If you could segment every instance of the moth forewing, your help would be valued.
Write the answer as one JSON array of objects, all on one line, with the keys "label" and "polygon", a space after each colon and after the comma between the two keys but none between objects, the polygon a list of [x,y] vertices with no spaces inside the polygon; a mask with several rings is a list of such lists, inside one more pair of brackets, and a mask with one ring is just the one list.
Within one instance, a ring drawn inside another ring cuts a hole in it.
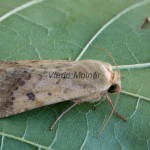
[{"label": "moth forewing", "polygon": [[107,91],[114,83],[114,73],[111,67],[108,63],[103,62],[94,60],[73,61],[51,60],[36,60],[32,61],[24,60],[26,61],[4,62],[0,62],[0,118],[5,117],[43,106],[70,100],[74,101],[83,102],[92,102],[92,100],[100,100],[103,93]]}]

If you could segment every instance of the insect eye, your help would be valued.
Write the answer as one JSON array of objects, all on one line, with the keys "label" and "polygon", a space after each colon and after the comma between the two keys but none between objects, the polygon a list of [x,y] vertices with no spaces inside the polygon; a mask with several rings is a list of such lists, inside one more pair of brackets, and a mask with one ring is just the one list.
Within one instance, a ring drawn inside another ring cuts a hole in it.
[{"label": "insect eye", "polygon": [[113,86],[112,84],[108,90],[109,93],[115,93],[117,89],[117,84],[113,84]]}]

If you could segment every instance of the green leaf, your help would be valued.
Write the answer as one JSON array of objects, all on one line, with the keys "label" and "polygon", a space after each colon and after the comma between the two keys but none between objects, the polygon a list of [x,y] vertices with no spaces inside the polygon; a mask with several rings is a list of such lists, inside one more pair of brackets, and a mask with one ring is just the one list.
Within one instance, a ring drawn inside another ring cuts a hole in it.
[{"label": "green leaf", "polygon": [[[88,44],[93,44],[99,47],[107,49],[115,59],[121,71],[122,79],[122,91],[116,108],[118,112],[127,118],[128,122],[125,123],[117,117],[114,114],[100,137],[96,138],[101,128],[104,124],[111,112],[111,108],[106,100],[100,102],[95,104],[96,109],[92,110],[92,104],[82,104],[73,109],[62,118],[52,131],[48,130],[50,126],[61,112],[71,104],[67,102],[44,107],[9,117],[4,119],[0,119],[0,150],[14,149],[22,150],[27,149],[31,150],[36,149],[42,150],[49,149],[56,149],[60,150],[65,149],[78,150],[76,149],[89,150],[106,149],[145,150],[150,148],[150,132],[149,128],[150,124],[150,102],[150,84],[150,55],[149,51],[150,47],[150,28],[141,29],[140,27],[146,17],[149,17],[150,11],[150,1],[130,0],[131,1],[109,0],[105,1],[101,0],[80,0],[76,1],[72,0],[48,0],[35,0],[31,1],[27,0],[14,1],[9,0],[5,1],[1,0],[0,11],[0,60],[47,59],[69,59],[70,56],[72,60],[87,59],[93,59],[105,61],[114,65],[109,57],[102,51]],[[115,103],[116,95],[112,95],[112,99]]]}]

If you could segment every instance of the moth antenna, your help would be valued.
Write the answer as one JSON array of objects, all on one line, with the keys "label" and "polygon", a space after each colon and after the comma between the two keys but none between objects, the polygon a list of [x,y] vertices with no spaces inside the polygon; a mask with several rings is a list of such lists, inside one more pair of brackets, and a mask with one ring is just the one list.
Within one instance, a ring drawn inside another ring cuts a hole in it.
[{"label": "moth antenna", "polygon": [[[103,126],[100,130],[97,136],[98,139],[99,135],[100,137],[102,133],[106,127],[112,116],[114,112],[119,98],[120,92],[118,92],[116,101],[114,106],[111,112],[111,113]],[[109,97],[107,93],[106,95],[106,98]]]},{"label": "moth antenna", "polygon": [[98,47],[98,46],[92,44],[91,46],[95,48],[105,52],[108,57],[110,57],[116,68],[119,75],[120,78],[120,71],[117,64],[115,60],[111,54],[112,53],[109,53],[106,49]]}]

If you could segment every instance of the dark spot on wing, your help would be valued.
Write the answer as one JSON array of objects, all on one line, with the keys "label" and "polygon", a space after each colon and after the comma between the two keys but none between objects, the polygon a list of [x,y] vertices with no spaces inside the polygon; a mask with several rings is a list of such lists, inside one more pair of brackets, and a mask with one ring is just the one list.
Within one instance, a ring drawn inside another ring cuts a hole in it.
[{"label": "dark spot on wing", "polygon": [[18,86],[15,86],[14,90],[18,90]]},{"label": "dark spot on wing", "polygon": [[15,97],[12,97],[12,100],[15,100]]},{"label": "dark spot on wing", "polygon": [[15,91],[16,89],[17,91],[18,87],[16,84],[12,84],[11,86],[10,84],[10,89]]},{"label": "dark spot on wing", "polygon": [[29,72],[25,71],[24,71],[22,75],[22,77],[26,80],[30,80],[31,76],[31,74]]},{"label": "dark spot on wing", "polygon": [[40,68],[43,69],[47,70],[47,67],[43,65],[40,65]]},{"label": "dark spot on wing", "polygon": [[50,92],[47,94],[50,96],[52,96],[52,93]]},{"label": "dark spot on wing", "polygon": [[13,105],[13,102],[8,100],[9,101],[4,102],[4,104],[5,108],[9,108],[8,107]]},{"label": "dark spot on wing", "polygon": [[17,81],[17,85],[22,86],[25,84],[25,80],[24,82],[21,78],[18,78]]},{"label": "dark spot on wing", "polygon": [[35,100],[35,95],[31,92],[32,93],[28,93],[26,94],[28,98],[28,100],[33,100],[31,101]]}]

